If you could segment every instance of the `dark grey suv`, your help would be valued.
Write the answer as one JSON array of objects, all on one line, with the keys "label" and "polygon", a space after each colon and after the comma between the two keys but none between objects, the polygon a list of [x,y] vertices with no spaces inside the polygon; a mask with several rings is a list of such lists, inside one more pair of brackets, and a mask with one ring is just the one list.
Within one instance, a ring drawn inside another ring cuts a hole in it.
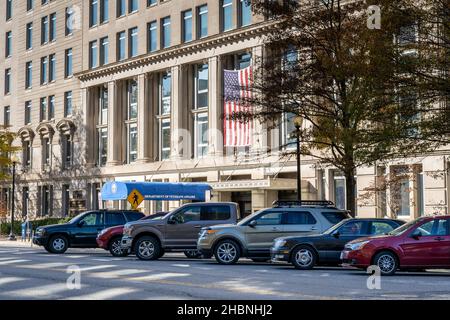
[{"label": "dark grey suv", "polygon": [[124,250],[134,251],[139,259],[144,260],[154,260],[159,258],[167,251],[178,251],[195,250],[197,246],[196,243],[201,228],[217,224],[233,224],[237,222],[239,217],[238,207],[236,203],[228,202],[221,203],[209,202],[202,203],[192,203],[186,204],[172,211],[162,218],[154,220],[141,220],[134,222],[125,224],[122,238],[121,245]]}]

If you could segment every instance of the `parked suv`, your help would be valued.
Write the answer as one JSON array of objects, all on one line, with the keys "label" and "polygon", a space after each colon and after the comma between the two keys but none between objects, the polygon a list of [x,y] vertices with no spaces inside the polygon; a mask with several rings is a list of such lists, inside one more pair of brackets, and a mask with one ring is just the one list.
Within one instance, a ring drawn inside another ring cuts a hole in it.
[{"label": "parked suv", "polygon": [[124,226],[123,237],[121,243],[123,249],[134,252],[139,259],[144,260],[154,260],[159,258],[167,251],[178,251],[193,250],[197,249],[196,241],[201,228],[217,224],[232,224],[236,223],[239,217],[238,207],[236,203],[223,203],[205,202],[203,203],[192,203],[186,204],[176,209],[169,213],[161,219],[153,220],[144,220],[128,223]]},{"label": "parked suv", "polygon": [[33,238],[33,243],[44,247],[48,252],[60,254],[65,252],[70,247],[97,248],[96,238],[99,232],[104,229],[140,219],[145,215],[141,212],[129,210],[116,210],[112,211],[106,210],[96,210],[81,213],[68,222],[68,223],[38,227]]},{"label": "parked suv", "polygon": [[337,209],[331,201],[275,201],[273,207],[259,211],[245,218],[236,225],[218,225],[202,229],[198,241],[198,248],[206,258],[214,255],[217,261],[222,264],[234,264],[242,257],[248,257],[255,261],[266,261],[270,259],[270,250],[273,240],[283,236],[313,234],[321,233],[342,220],[350,217],[348,212]]}]

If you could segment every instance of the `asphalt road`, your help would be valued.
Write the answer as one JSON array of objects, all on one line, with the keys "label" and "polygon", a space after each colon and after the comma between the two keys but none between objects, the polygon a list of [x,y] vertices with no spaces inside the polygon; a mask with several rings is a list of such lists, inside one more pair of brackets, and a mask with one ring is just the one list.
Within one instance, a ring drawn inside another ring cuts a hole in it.
[{"label": "asphalt road", "polygon": [[[2,243],[0,247],[0,299],[178,299],[217,299],[221,300],[234,299],[420,299],[450,299],[450,271],[430,271],[423,273],[401,272],[392,277],[382,277],[379,290],[368,290],[367,285],[368,275],[362,270],[320,267],[310,271],[299,271],[287,264],[254,263],[249,260],[243,260],[235,266],[220,266],[213,260],[198,260],[185,258],[183,254],[176,253],[168,254],[158,261],[144,262],[133,256],[125,258],[114,258],[106,251],[99,249],[70,249],[63,255],[51,255],[39,247],[27,247]],[[81,272],[67,273],[70,266],[74,266]],[[80,289],[75,288],[78,273],[80,277]],[[72,276],[69,287],[66,282]]]}]

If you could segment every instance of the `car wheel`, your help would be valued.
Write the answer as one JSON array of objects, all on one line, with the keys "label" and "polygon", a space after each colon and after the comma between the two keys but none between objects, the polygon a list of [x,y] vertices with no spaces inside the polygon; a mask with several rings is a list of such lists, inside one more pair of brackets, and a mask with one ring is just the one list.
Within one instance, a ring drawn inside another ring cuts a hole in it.
[{"label": "car wheel", "polygon": [[56,235],[52,237],[51,236],[49,243],[49,249],[51,253],[59,254],[63,254],[68,248],[68,241],[66,237],[62,235]]},{"label": "car wheel", "polygon": [[51,250],[50,246],[49,245],[45,245],[44,248],[47,252],[52,253],[53,253]]},{"label": "car wheel", "polygon": [[312,269],[315,265],[317,260],[317,256],[315,252],[311,247],[307,246],[300,246],[296,248],[295,248],[292,254],[291,263],[294,265],[296,269],[307,270]]},{"label": "car wheel", "polygon": [[191,250],[185,250],[184,253],[187,258],[198,259],[202,257],[200,250],[196,250],[195,249]]},{"label": "car wheel", "polygon": [[396,256],[392,253],[388,251],[382,251],[375,256],[374,260],[374,264],[380,268],[381,274],[382,275],[389,276],[395,274],[396,271],[398,267],[398,262]]},{"label": "car wheel", "polygon": [[270,261],[270,259],[264,258],[255,258],[251,259],[253,262],[258,263],[262,263]]},{"label": "car wheel", "polygon": [[239,245],[234,241],[232,240],[223,240],[217,244],[214,251],[214,255],[217,261],[221,264],[235,264],[239,259],[241,254]]},{"label": "car wheel", "polygon": [[135,247],[136,255],[140,260],[146,260],[146,261],[159,259],[160,255],[161,249],[159,242],[156,238],[149,236],[143,236],[137,240]]},{"label": "car wheel", "polygon": [[109,243],[109,250],[111,254],[115,257],[124,257],[128,255],[128,250],[123,250],[121,246],[121,239],[120,237],[116,237],[116,238],[111,239]]},{"label": "car wheel", "polygon": [[164,256],[165,252],[165,250],[161,248],[160,251],[160,255],[159,253],[158,259]]}]

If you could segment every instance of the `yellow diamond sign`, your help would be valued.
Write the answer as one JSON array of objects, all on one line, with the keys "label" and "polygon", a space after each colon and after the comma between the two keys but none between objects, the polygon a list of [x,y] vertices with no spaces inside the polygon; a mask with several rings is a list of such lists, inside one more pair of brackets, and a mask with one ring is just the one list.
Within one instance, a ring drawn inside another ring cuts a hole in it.
[{"label": "yellow diamond sign", "polygon": [[130,203],[133,209],[137,209],[137,207],[141,204],[144,199],[144,198],[140,192],[138,190],[134,189],[129,195],[127,199],[129,203]]}]

